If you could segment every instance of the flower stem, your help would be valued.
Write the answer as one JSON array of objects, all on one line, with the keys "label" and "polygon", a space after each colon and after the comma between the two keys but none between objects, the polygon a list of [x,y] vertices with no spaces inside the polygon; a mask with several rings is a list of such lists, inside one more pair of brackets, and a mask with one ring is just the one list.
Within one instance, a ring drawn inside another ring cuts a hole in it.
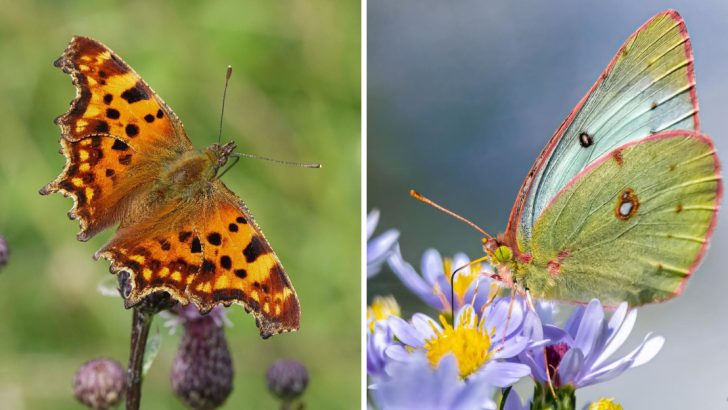
[{"label": "flower stem", "polygon": [[548,387],[536,382],[532,402],[531,409],[554,410],[574,410],[576,405],[575,388],[569,385],[567,385],[558,387],[555,391],[555,396]]},{"label": "flower stem", "polygon": [[146,343],[154,314],[139,308],[134,308],[133,312],[131,334],[131,345],[129,363],[127,372],[126,405],[126,410],[138,410],[140,406],[142,382],[143,377],[142,373]]}]

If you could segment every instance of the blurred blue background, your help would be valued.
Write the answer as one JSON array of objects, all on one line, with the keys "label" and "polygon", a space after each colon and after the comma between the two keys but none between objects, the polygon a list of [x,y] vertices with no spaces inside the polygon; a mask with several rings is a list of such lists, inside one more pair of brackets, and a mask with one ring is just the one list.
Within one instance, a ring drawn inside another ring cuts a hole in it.
[{"label": "blurred blue background", "polygon": [[[590,87],[625,40],[650,17],[667,8],[677,9],[686,21],[694,49],[702,131],[713,137],[725,164],[728,160],[728,3],[722,0],[694,1],[576,1],[472,0],[450,1],[420,0],[369,0],[368,9],[368,208],[379,208],[382,213],[378,231],[392,227],[401,230],[400,242],[404,258],[418,268],[422,251],[433,246],[447,256],[462,250],[472,257],[481,255],[479,234],[467,226],[407,196],[411,187],[470,219],[494,234],[504,231],[517,190],[533,161],[567,114]],[[604,396],[616,398],[627,409],[715,409],[728,408],[728,385],[724,369],[728,361],[725,302],[728,226],[722,214],[705,261],[688,284],[682,296],[667,303],[640,308],[637,324],[625,348],[632,349],[648,331],[666,336],[666,345],[654,361],[603,384],[578,391],[579,405]],[[407,297],[396,278],[386,270],[368,284],[369,296],[394,293],[403,304],[405,316],[421,309],[421,304]]]},{"label": "blurred blue background", "polygon": [[[127,363],[131,312],[123,308],[121,299],[102,296],[95,290],[98,282],[109,276],[107,261],[94,262],[90,256],[111,237],[111,229],[84,243],[75,240],[79,224],[65,217],[73,202],[59,194],[41,198],[37,190],[61,173],[65,159],[58,153],[60,130],[51,120],[66,110],[75,93],[70,77],[51,65],[75,34],[91,36],[105,43],[126,60],[177,113],[196,148],[216,143],[226,65],[235,67],[227,94],[223,141],[236,141],[239,151],[288,160],[323,163],[322,170],[309,170],[243,159],[223,177],[225,184],[244,199],[288,272],[302,305],[301,331],[261,340],[253,318],[237,305],[227,310],[234,326],[226,330],[235,365],[235,387],[224,409],[276,408],[276,402],[265,388],[265,368],[278,358],[294,358],[306,364],[312,377],[304,398],[310,409],[357,408],[360,402],[360,231],[361,208],[360,115],[360,5],[359,1],[297,0],[274,2],[221,0],[201,1],[0,1],[0,231],[11,244],[10,264],[0,271],[0,409],[79,409],[72,395],[73,372],[86,360],[104,355]],[[142,400],[143,409],[179,409],[183,404],[172,395],[169,378],[170,365],[179,340],[180,332],[164,338],[158,358],[145,379]]]}]

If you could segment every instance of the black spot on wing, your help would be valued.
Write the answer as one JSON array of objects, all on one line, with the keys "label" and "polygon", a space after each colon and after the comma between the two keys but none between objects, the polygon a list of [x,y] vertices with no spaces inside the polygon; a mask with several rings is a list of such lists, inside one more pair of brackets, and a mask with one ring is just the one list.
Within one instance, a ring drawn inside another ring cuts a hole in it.
[{"label": "black spot on wing", "polygon": [[579,136],[579,141],[581,146],[586,148],[592,145],[594,141],[592,136],[586,132],[582,132]]},{"label": "black spot on wing", "polygon": [[198,237],[195,237],[192,241],[191,248],[191,252],[194,253],[200,253],[202,252],[201,243]]},{"label": "black spot on wing", "polygon": [[143,100],[148,100],[150,97],[140,80],[134,86],[124,91],[120,96],[124,99],[130,104]]},{"label": "black spot on wing", "polygon": [[214,233],[210,233],[207,237],[207,241],[211,244],[217,246],[221,245],[221,239],[222,239],[220,234],[216,232],[212,232]]},{"label": "black spot on wing", "polygon": [[98,121],[96,124],[95,128],[95,132],[102,133],[108,133],[109,131],[109,124],[105,121]]},{"label": "black spot on wing", "polygon": [[133,124],[127,124],[125,128],[125,133],[131,138],[135,137],[137,136],[139,132],[139,128],[137,125]]},{"label": "black spot on wing", "polygon": [[113,108],[108,108],[106,111],[106,116],[111,119],[119,119],[120,117],[120,112],[117,110]]},{"label": "black spot on wing", "polygon": [[122,141],[117,139],[112,146],[113,151],[114,150],[121,151],[125,151],[129,148],[127,144]]},{"label": "black spot on wing", "polygon": [[267,254],[269,250],[262,239],[257,235],[253,235],[250,242],[243,251],[243,255],[245,256],[248,263],[254,262],[260,255]]},{"label": "black spot on wing", "polygon": [[230,257],[226,255],[225,255],[220,258],[220,266],[227,270],[229,270],[232,266],[232,261]]}]

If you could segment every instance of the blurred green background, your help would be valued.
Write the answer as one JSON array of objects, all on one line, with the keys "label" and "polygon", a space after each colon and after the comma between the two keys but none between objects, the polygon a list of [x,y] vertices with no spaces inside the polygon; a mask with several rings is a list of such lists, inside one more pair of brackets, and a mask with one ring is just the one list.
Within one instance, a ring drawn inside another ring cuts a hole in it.
[{"label": "blurred green background", "polygon": [[[51,65],[74,34],[91,36],[107,44],[132,66],[180,116],[193,143],[200,148],[215,142],[226,65],[235,67],[228,93],[222,141],[236,140],[239,151],[289,160],[323,163],[322,170],[306,170],[244,159],[223,178],[228,186],[245,200],[292,278],[302,304],[301,331],[261,340],[252,318],[237,306],[227,312],[234,325],[226,330],[235,362],[235,388],[224,408],[246,409],[275,408],[275,402],[266,390],[264,376],[268,365],[277,358],[295,358],[307,364],[311,378],[304,400],[310,409],[359,407],[360,398],[360,8],[359,1],[324,1],[241,2],[216,0],[203,2],[1,1],[0,26],[0,233],[6,236],[12,250],[9,265],[0,272],[0,407],[4,409],[52,409],[80,408],[71,395],[74,372],[87,359],[104,356],[127,362],[131,311],[123,310],[121,298],[104,297],[95,290],[100,281],[109,276],[107,261],[94,262],[90,257],[112,234],[107,230],[86,244],[74,240],[79,224],[65,217],[73,202],[59,195],[41,197],[36,191],[61,172],[65,159],[58,154],[60,130],[51,120],[66,110],[75,93],[69,77]],[[160,353],[144,383],[142,409],[183,408],[170,390],[169,371],[180,335],[164,336]]]}]

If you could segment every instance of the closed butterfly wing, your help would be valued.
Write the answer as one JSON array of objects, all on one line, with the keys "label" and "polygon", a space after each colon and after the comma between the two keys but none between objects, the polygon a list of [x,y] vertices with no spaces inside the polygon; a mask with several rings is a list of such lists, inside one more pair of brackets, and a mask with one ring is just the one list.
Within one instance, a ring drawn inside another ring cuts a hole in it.
[{"label": "closed butterfly wing", "polygon": [[506,231],[507,243],[517,244],[519,253],[528,253],[532,228],[546,207],[560,190],[589,164],[615,148],[665,130],[681,129],[699,131],[699,124],[692,51],[685,24],[676,11],[667,11],[653,17],[625,42],[602,75],[561,126],[534,164],[521,188]]},{"label": "closed butterfly wing", "polygon": [[678,294],[702,257],[715,224],[721,193],[718,157],[709,138],[691,131],[668,131],[625,144],[599,158],[572,179],[545,208],[533,227],[530,246],[532,261],[525,265],[526,272],[523,285],[537,297],[582,302],[598,297],[605,305],[615,305],[622,301],[637,305],[665,300]]}]

